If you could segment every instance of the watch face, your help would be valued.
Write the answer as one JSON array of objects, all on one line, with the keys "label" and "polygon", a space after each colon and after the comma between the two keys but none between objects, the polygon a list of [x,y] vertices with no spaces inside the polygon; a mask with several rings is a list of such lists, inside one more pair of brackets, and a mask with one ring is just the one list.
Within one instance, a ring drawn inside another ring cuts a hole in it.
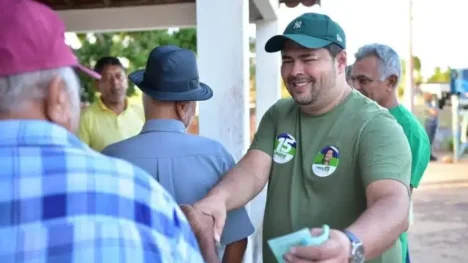
[{"label": "watch face", "polygon": [[351,263],[364,263],[365,259],[364,250],[362,243],[358,243],[353,246],[351,259]]}]

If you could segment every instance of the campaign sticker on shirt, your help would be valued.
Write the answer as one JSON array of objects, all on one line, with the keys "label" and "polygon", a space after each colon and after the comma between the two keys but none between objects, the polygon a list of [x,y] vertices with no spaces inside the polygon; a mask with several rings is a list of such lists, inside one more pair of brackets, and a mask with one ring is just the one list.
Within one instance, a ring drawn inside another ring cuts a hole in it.
[{"label": "campaign sticker on shirt", "polygon": [[315,156],[312,167],[314,174],[320,177],[326,177],[332,174],[336,169],[339,163],[339,153],[338,149],[334,146],[326,146]]},{"label": "campaign sticker on shirt", "polygon": [[295,138],[291,135],[286,133],[282,133],[284,134],[281,134],[276,137],[275,148],[273,155],[273,160],[277,163],[282,164],[288,162],[293,159],[296,153],[296,142]]}]

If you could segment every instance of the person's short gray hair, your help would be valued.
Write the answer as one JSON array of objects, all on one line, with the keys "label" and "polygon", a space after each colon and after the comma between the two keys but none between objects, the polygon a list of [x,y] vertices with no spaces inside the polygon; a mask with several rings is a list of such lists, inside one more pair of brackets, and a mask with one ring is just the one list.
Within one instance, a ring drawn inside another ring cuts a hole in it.
[{"label": "person's short gray hair", "polygon": [[385,80],[392,75],[396,76],[398,80],[396,86],[401,78],[401,67],[400,60],[399,56],[395,50],[390,47],[386,45],[374,43],[366,45],[360,48],[355,55],[356,62],[362,59],[370,56],[374,56],[378,58],[379,62],[379,71],[381,80]]},{"label": "person's short gray hair", "polygon": [[13,112],[22,108],[25,102],[33,100],[44,99],[47,95],[47,87],[54,77],[59,76],[65,83],[73,108],[78,107],[80,102],[79,95],[79,81],[73,69],[69,67],[62,67],[62,68],[43,70],[32,72],[19,74],[0,78],[0,113]]}]

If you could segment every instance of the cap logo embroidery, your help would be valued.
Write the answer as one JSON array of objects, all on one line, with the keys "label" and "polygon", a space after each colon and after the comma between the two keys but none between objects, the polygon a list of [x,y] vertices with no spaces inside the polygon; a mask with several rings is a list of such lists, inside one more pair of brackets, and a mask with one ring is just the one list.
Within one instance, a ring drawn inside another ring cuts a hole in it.
[{"label": "cap logo embroidery", "polygon": [[293,26],[293,29],[296,29],[301,27],[302,25],[302,21],[296,21]]},{"label": "cap logo embroidery", "polygon": [[337,37],[337,41],[342,42],[343,41],[339,34],[337,34],[336,37]]}]

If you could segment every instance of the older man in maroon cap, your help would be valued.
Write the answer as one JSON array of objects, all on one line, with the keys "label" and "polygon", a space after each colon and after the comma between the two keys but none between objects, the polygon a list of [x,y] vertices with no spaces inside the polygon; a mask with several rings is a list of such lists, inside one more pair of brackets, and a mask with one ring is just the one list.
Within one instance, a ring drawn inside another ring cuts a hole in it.
[{"label": "older man in maroon cap", "polygon": [[71,133],[77,129],[80,114],[79,83],[73,68],[78,68],[95,77],[99,75],[79,65],[68,46],[64,43],[64,25],[57,15],[46,6],[31,0],[0,0],[0,213],[0,259],[4,262],[87,262],[130,262],[134,263],[153,262],[203,262],[196,239],[183,213],[167,192],[149,175],[140,169],[124,161],[104,156],[92,150]]}]

